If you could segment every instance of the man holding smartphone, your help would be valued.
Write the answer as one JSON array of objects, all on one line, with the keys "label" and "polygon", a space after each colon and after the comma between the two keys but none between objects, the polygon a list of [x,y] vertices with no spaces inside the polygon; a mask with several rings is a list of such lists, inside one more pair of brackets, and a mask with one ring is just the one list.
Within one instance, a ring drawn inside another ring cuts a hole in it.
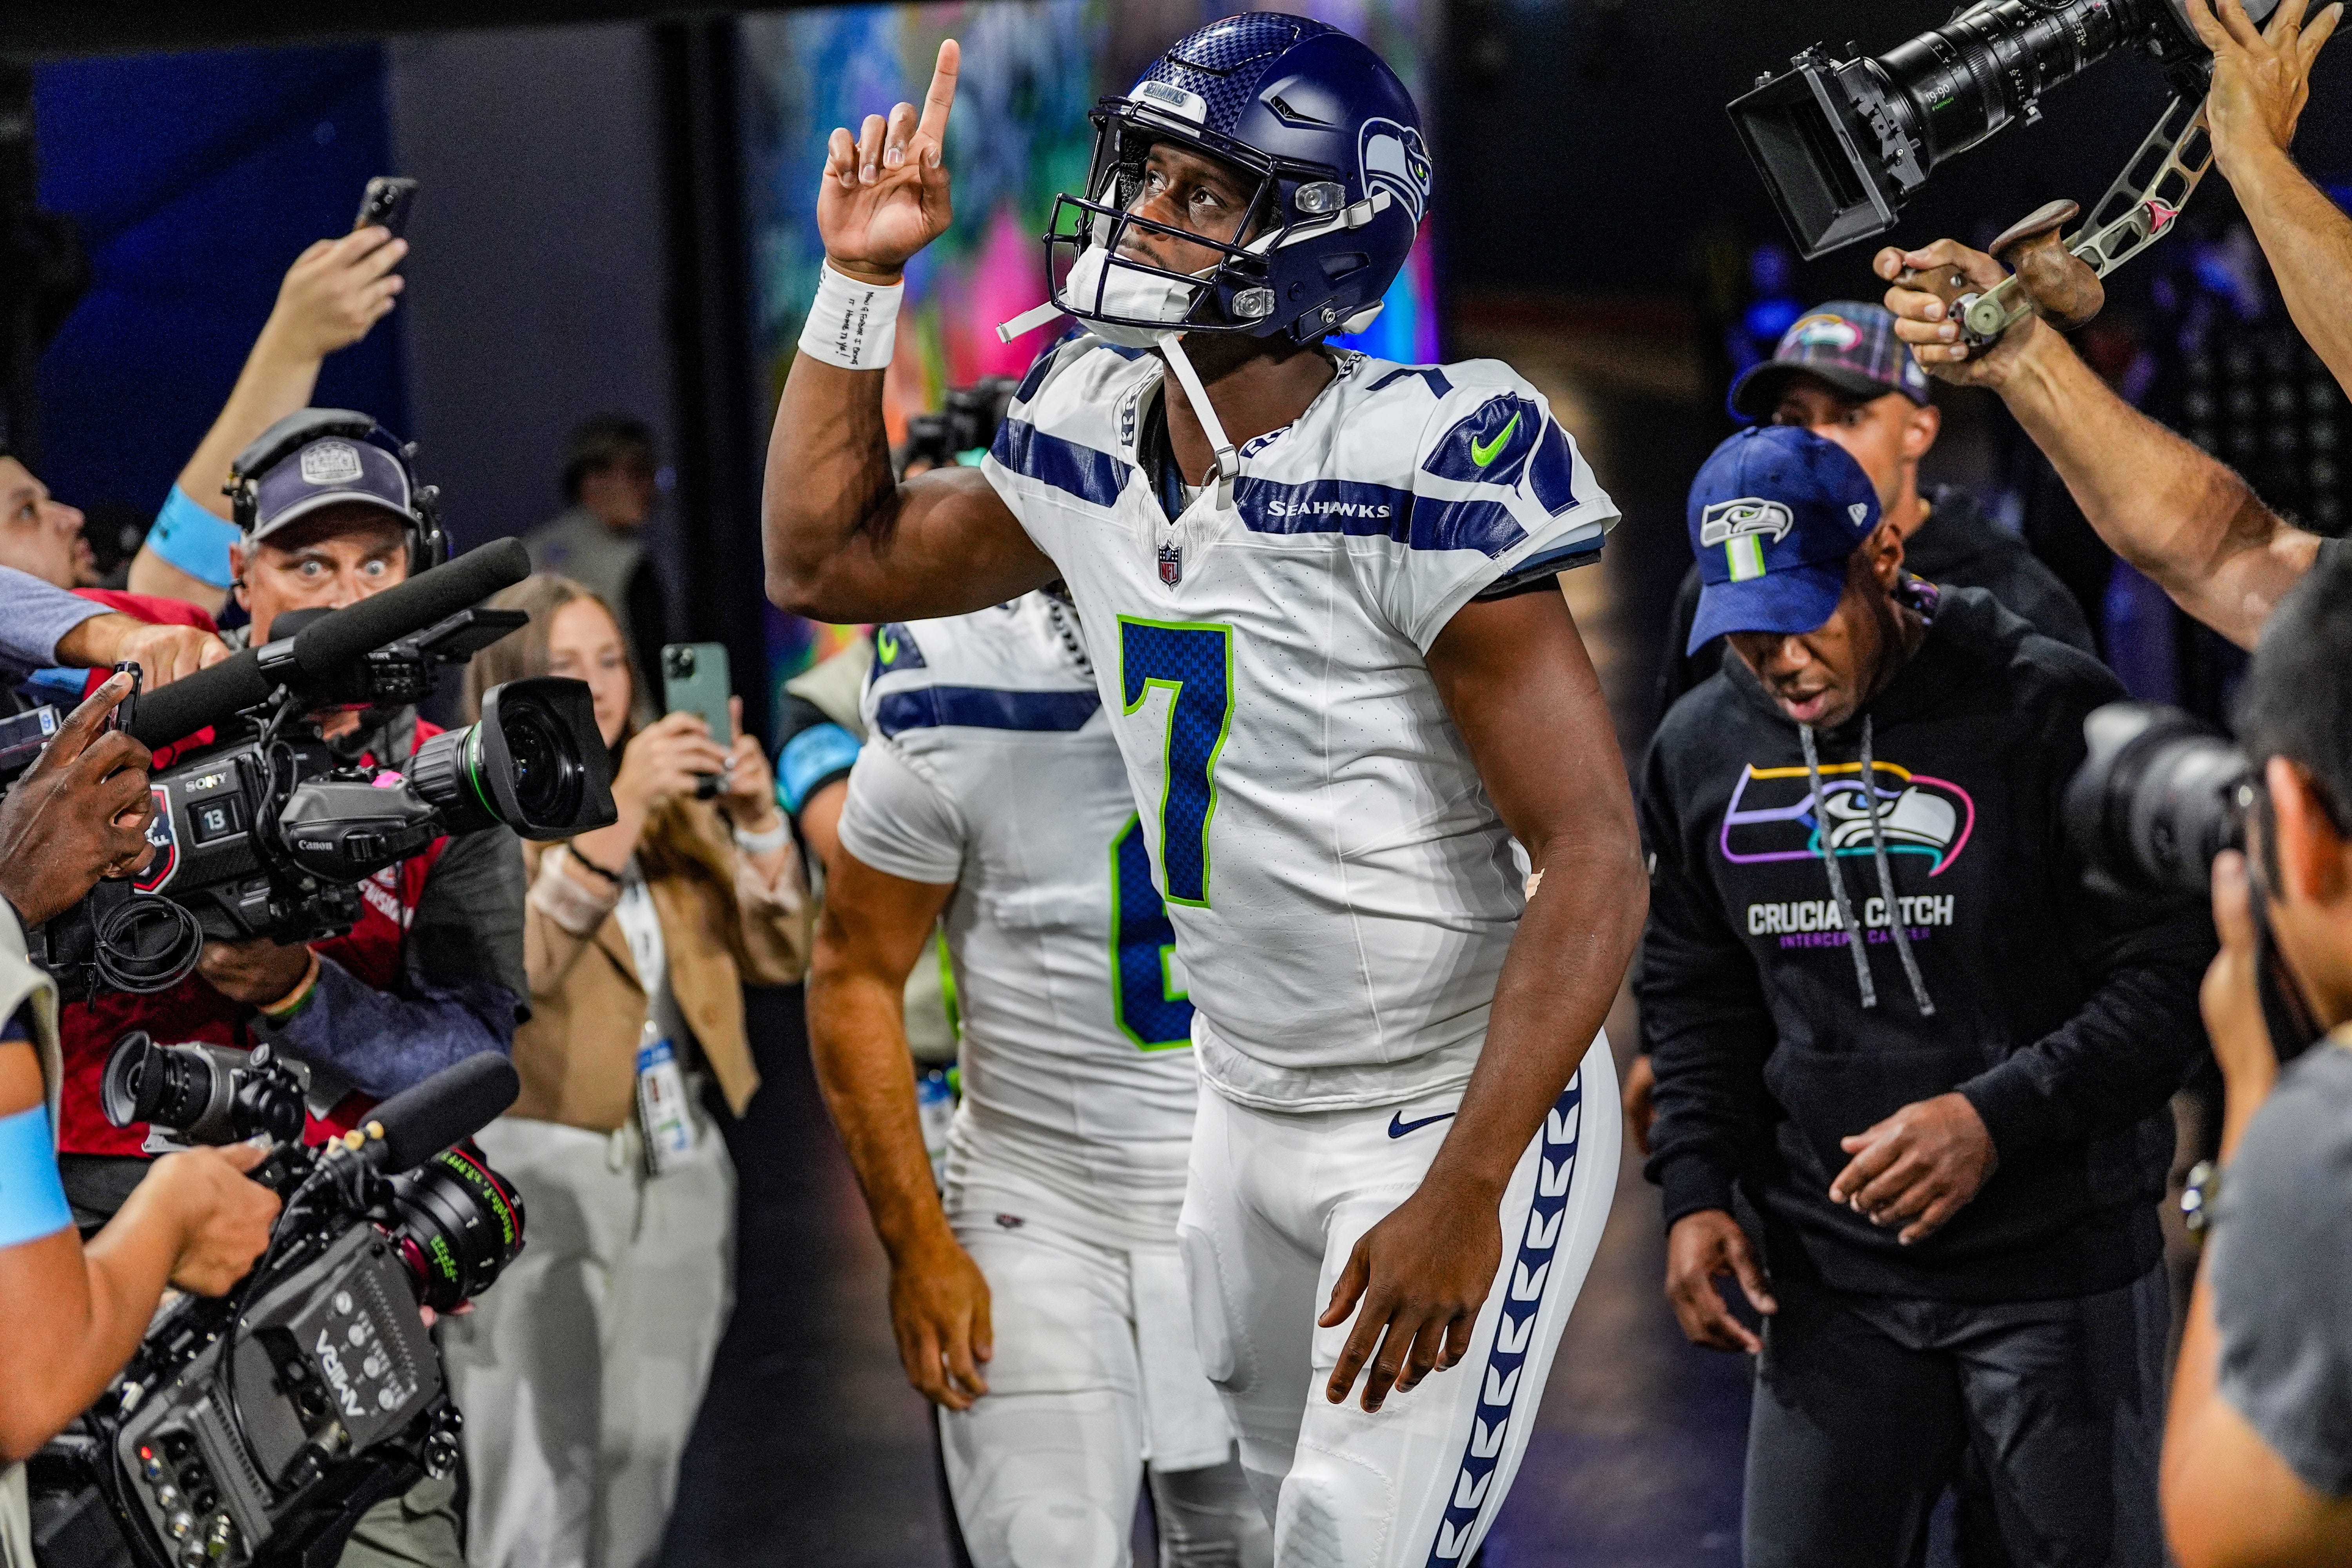
[{"label": "man holding smartphone", "polygon": [[[129,584],[133,592],[184,601],[217,616],[227,605],[235,579],[229,554],[238,537],[224,490],[235,456],[276,422],[309,405],[326,357],[362,340],[395,305],[405,283],[396,268],[408,252],[408,242],[379,218],[404,222],[405,204],[387,214],[374,200],[363,200],[358,224],[346,236],[316,241],[295,259],[224,409],[182,470],[131,567]],[[370,197],[385,182],[370,182]]]}]

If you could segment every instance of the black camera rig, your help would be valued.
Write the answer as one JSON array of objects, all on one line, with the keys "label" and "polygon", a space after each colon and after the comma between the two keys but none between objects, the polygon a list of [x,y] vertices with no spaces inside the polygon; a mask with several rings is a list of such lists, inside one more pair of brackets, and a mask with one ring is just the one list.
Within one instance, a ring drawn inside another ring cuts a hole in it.
[{"label": "black camera rig", "polygon": [[525,622],[523,613],[480,608],[477,602],[528,574],[528,557],[517,541],[498,542],[341,610],[289,613],[273,641],[140,699],[124,729],[150,746],[167,746],[211,727],[219,744],[153,773],[155,856],[133,880],[101,882],[88,899],[33,935],[33,955],[71,1001],[109,990],[152,994],[185,978],[207,939],[315,940],[348,930],[361,915],[361,881],[379,869],[421,853],[441,836],[506,826],[530,838],[560,837],[614,821],[609,760],[584,682],[545,678],[508,682],[487,692],[479,722],[427,739],[402,766],[361,764],[340,754],[302,721],[324,708],[399,709],[431,692],[440,667],[461,663]]},{"label": "black camera rig", "polygon": [[[515,1100],[520,1080],[505,1058],[487,1053],[460,1062],[378,1107],[363,1128],[318,1148],[282,1141],[252,1174],[285,1199],[268,1249],[246,1279],[220,1299],[179,1298],[163,1310],[129,1365],[88,1413],[31,1461],[37,1557],[48,1568],[327,1568],[365,1509],[457,1464],[461,1424],[420,1308],[448,1311],[489,1286],[523,1245],[521,1200],[467,1140]],[[118,1046],[108,1080],[128,1079],[142,1113],[163,1122],[197,1111],[178,1131],[220,1142],[301,1125],[299,1078],[265,1046],[234,1065],[242,1080],[225,1097],[218,1089],[228,1069],[193,1047],[156,1046],[135,1035]]]},{"label": "black camera rig", "polygon": [[[1975,0],[1960,5],[1947,23],[1876,56],[1839,59],[1819,45],[1795,56],[1787,73],[1759,77],[1755,89],[1727,106],[1735,125],[1802,255],[1809,259],[1893,227],[1903,204],[1944,162],[1981,143],[2013,121],[2038,121],[2042,95],[2116,53],[2144,51],[2161,66],[2177,96],[2065,249],[2102,278],[2167,232],[2211,162],[2203,109],[2211,60],[2179,0]],[[1962,303],[1962,320],[1975,342],[1990,341],[2032,309],[2012,281]],[[2278,0],[2247,0],[2247,14],[2260,25]]]}]

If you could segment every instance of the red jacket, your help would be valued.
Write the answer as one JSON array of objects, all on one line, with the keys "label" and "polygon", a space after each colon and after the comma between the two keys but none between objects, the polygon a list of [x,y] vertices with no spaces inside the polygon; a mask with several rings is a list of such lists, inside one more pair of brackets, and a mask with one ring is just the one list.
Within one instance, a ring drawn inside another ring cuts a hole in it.
[{"label": "red jacket", "polygon": [[[226,997],[193,973],[172,989],[155,994],[104,994],[60,1010],[65,1070],[58,1146],[62,1153],[135,1156],[145,1152],[146,1123],[116,1129],[104,1116],[100,1091],[106,1062],[115,1042],[131,1029],[144,1029],[159,1043],[199,1041],[248,1050],[254,1043],[247,1026],[257,1009]],[[445,837],[414,858],[377,872],[362,888],[362,914],[350,933],[310,944],[324,958],[333,960],[373,989],[391,990],[401,972],[404,938],[433,867],[449,846]],[[325,1119],[311,1118],[305,1141],[315,1142],[353,1127],[376,1100],[355,1092],[345,1097]],[[415,725],[418,743],[440,731],[420,717]]]}]

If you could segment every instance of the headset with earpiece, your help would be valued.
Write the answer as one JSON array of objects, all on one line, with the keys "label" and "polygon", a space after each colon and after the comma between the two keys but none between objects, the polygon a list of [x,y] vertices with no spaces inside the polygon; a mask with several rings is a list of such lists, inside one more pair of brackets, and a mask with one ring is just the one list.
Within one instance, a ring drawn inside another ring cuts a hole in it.
[{"label": "headset with earpiece", "polygon": [[231,498],[234,522],[249,538],[257,520],[257,489],[260,478],[312,441],[334,436],[366,442],[391,455],[407,480],[412,505],[408,514],[409,574],[413,576],[448,559],[450,544],[439,520],[437,486],[418,486],[413,466],[414,444],[399,442],[366,414],[350,410],[310,408],[296,412],[273,425],[236,457],[225,492]]}]

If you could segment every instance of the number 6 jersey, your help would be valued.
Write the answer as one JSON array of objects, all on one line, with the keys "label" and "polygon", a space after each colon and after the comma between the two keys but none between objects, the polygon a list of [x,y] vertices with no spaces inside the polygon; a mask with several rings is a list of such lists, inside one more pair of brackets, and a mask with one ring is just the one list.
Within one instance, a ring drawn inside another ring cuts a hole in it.
[{"label": "number 6 jersey", "polygon": [[1339,353],[1339,374],[1295,423],[1244,444],[1230,508],[1212,486],[1171,515],[1138,451],[1153,439],[1164,366],[1084,336],[1048,350],[1018,390],[983,471],[1074,595],[1190,984],[1200,1070],[1224,1095],[1264,1109],[1293,1110],[1384,1104],[1461,1084],[1475,1063],[1500,967],[1524,903],[1508,838],[1425,665],[1427,648],[1459,609],[1482,593],[1595,559],[1617,512],[1540,395],[1499,362],[1410,367]]},{"label": "number 6 jersey", "polygon": [[946,1174],[948,1212],[1024,1215],[1104,1246],[1170,1245],[1181,1199],[1197,1092],[1189,1004],[1120,762],[1071,616],[1038,594],[969,616],[880,626],[863,707],[869,740],[854,766],[839,830],[844,847],[869,867],[914,881],[957,886],[944,913],[962,1031],[963,1105],[950,1131]]}]

